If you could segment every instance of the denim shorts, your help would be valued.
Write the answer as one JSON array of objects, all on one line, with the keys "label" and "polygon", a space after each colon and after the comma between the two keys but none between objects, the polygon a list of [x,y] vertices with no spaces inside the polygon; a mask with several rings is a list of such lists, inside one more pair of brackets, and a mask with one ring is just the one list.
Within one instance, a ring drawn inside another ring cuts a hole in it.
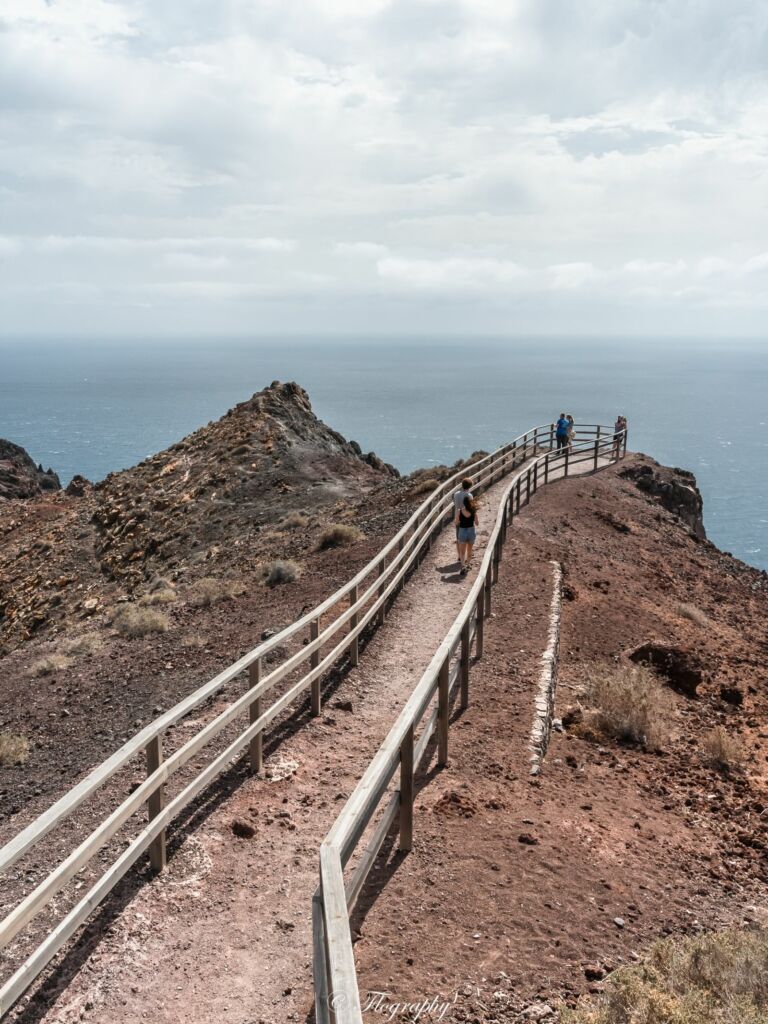
[{"label": "denim shorts", "polygon": [[464,528],[460,526],[457,530],[457,539],[459,543],[470,543],[474,544],[476,540],[476,531],[475,527]]}]

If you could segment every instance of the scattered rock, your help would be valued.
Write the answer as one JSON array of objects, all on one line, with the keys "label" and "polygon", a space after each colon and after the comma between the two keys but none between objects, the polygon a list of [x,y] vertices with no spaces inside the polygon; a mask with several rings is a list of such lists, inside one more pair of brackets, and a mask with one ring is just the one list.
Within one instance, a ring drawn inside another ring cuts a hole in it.
[{"label": "scattered rock", "polygon": [[702,681],[704,668],[698,656],[689,649],[656,642],[649,641],[632,650],[628,656],[633,663],[649,665],[664,679],[673,690],[691,698],[696,697],[698,688]]},{"label": "scattered rock", "polygon": [[518,837],[518,842],[522,844],[531,846],[538,845],[539,841],[536,837],[529,833],[521,833]]},{"label": "scattered rock", "polygon": [[736,707],[742,707],[744,700],[744,693],[742,689],[736,685],[731,685],[723,684],[720,688],[720,697],[722,701]]},{"label": "scattered rock", "polygon": [[256,829],[250,824],[240,819],[234,819],[231,824],[231,830],[236,837],[246,839],[250,839],[254,837],[256,833]]}]

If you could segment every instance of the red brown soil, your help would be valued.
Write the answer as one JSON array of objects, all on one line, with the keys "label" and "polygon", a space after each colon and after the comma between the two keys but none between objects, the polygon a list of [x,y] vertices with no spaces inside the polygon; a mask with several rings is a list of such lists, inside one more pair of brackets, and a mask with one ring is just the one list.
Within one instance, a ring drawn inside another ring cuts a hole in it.
[{"label": "red brown soil", "polygon": [[[554,1005],[595,987],[595,976],[633,959],[656,938],[760,918],[768,871],[765,770],[768,751],[768,675],[765,669],[766,577],[702,541],[622,475],[627,463],[591,478],[556,483],[536,497],[511,530],[482,661],[473,668],[471,706],[451,727],[449,767],[425,781],[416,803],[414,852],[380,861],[354,918],[360,993],[387,992],[387,1002],[414,1002],[439,995],[452,1004],[443,1020],[502,1021],[538,1001]],[[634,747],[592,743],[572,732],[555,733],[541,777],[530,778],[528,740],[552,587],[550,559],[565,564],[568,599],[564,604],[557,714],[570,707],[583,663],[616,658],[649,638],[695,649],[709,670],[696,700],[676,695],[670,740],[662,753],[651,754]],[[702,763],[702,737],[718,723],[740,739],[748,758],[745,772],[726,777]],[[745,702],[737,708],[721,699],[721,686],[740,688]],[[709,624],[699,625],[679,613],[683,603],[705,612]]]},{"label": "red brown soil", "polygon": [[[590,986],[583,967],[611,968],[664,932],[679,932],[749,917],[763,886],[765,719],[765,577],[701,541],[622,472],[628,463],[590,478],[553,483],[522,513],[510,533],[482,660],[472,669],[472,705],[451,727],[451,765],[425,779],[417,800],[414,853],[381,860],[354,919],[361,991],[385,991],[402,1000],[460,993],[451,1020],[501,1021],[535,999],[569,998]],[[318,845],[449,624],[454,598],[439,600],[448,620],[424,614],[438,593],[464,592],[453,584],[451,538],[447,535],[404,592],[356,670],[326,687],[323,716],[282,731],[266,752],[273,775],[254,780],[240,761],[175,836],[169,871],[142,887],[130,878],[18,1020],[171,1021],[273,1022],[305,1019],[312,1005],[308,900],[316,884]],[[138,644],[113,637],[54,697],[43,691],[3,716],[18,731],[40,728],[41,744],[26,767],[3,772],[4,799],[19,811],[1,830],[9,836],[131,731],[131,713],[147,721],[156,699],[164,708],[255,642],[259,630],[288,622],[351,574],[403,520],[415,497],[398,484],[399,501],[383,510],[374,492],[359,504],[371,514],[365,544],[342,553],[308,554],[300,584],[256,593],[205,611],[173,610],[175,632]],[[675,696],[674,740],[661,755],[556,733],[540,780],[528,776],[528,737],[551,596],[552,558],[564,562],[570,596],[564,610],[559,712],[569,705],[584,661],[614,657],[649,639],[696,647],[710,669],[697,700]],[[725,778],[701,763],[701,736],[719,721],[738,734],[750,754],[746,774]],[[6,659],[10,687],[32,656],[23,650]],[[708,614],[710,625],[700,626],[679,613],[681,601]],[[207,645],[179,658],[180,640],[201,633]],[[720,699],[724,683],[744,693],[740,708]],[[39,879],[46,863],[36,863],[13,884]],[[128,672],[127,712],[115,695]],[[89,729],[88,703],[101,728]],[[335,702],[352,700],[351,715]]]}]

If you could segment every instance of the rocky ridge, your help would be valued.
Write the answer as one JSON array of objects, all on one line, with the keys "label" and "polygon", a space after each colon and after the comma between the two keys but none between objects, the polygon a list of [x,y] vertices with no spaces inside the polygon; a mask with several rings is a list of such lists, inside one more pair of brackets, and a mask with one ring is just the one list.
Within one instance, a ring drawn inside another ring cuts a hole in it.
[{"label": "rocky ridge", "polygon": [[0,500],[28,499],[41,496],[44,492],[54,492],[59,490],[61,485],[57,474],[51,469],[44,470],[42,464],[36,464],[24,448],[7,440],[0,439]]}]

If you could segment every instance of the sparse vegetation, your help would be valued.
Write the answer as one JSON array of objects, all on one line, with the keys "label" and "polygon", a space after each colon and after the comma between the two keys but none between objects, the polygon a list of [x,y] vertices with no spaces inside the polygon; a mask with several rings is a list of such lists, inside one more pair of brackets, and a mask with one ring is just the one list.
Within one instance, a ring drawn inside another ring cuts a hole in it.
[{"label": "sparse vegetation", "polygon": [[615,971],[607,980],[604,992],[598,998],[585,1000],[574,1010],[562,1010],[561,1024],[764,1024],[768,1019],[768,934],[764,931],[742,931],[728,930],[690,938],[667,939],[654,945],[644,963]]},{"label": "sparse vegetation", "polygon": [[703,627],[709,625],[710,621],[707,615],[700,609],[693,605],[685,603],[682,603],[677,606],[677,611],[680,616],[689,620]]},{"label": "sparse vegetation", "polygon": [[266,582],[269,587],[273,587],[282,584],[293,582],[297,579],[300,572],[300,567],[294,561],[288,560],[275,560],[265,567],[265,574]]},{"label": "sparse vegetation", "polygon": [[357,543],[363,539],[364,535],[358,527],[344,524],[335,524],[322,531],[316,545],[316,550],[321,551],[333,548],[348,546]]},{"label": "sparse vegetation", "polygon": [[169,585],[151,591],[141,596],[138,601],[138,604],[144,607],[173,603],[179,598],[174,588]]},{"label": "sparse vegetation", "polygon": [[589,709],[585,720],[600,736],[639,744],[649,750],[660,750],[668,736],[668,725],[674,705],[673,698],[654,671],[643,665],[612,664],[607,662],[586,666],[585,699]]},{"label": "sparse vegetation", "polygon": [[37,678],[55,674],[68,668],[72,663],[72,658],[60,653],[52,653],[38,659],[32,663],[27,674],[33,678]]},{"label": "sparse vegetation", "polygon": [[417,482],[413,490],[413,494],[417,496],[434,491],[440,484],[440,480],[433,478],[426,478]]},{"label": "sparse vegetation", "polygon": [[241,581],[223,580],[208,577],[202,578],[191,585],[186,595],[188,603],[193,607],[207,607],[220,602],[230,600],[244,592],[245,586]]},{"label": "sparse vegetation", "polygon": [[713,730],[704,736],[702,743],[702,750],[704,758],[707,764],[723,772],[728,773],[740,769],[743,765],[745,758],[744,750],[738,739],[730,735],[722,726],[718,726]]},{"label": "sparse vegetation", "polygon": [[93,655],[97,650],[101,648],[103,641],[99,634],[92,632],[68,639],[62,642],[60,646],[60,650],[64,655],[80,656],[82,655],[89,656]]},{"label": "sparse vegetation", "polygon": [[303,513],[298,511],[292,511],[285,516],[281,521],[279,525],[281,529],[285,530],[302,529],[306,528],[310,522],[309,517]]},{"label": "sparse vegetation", "polygon": [[29,742],[25,737],[4,731],[0,732],[0,766],[5,766],[25,763],[28,757],[29,749]]},{"label": "sparse vegetation", "polygon": [[121,635],[131,638],[137,638],[156,633],[165,632],[170,626],[169,620],[162,612],[131,603],[127,603],[119,606],[112,619],[112,623]]}]

